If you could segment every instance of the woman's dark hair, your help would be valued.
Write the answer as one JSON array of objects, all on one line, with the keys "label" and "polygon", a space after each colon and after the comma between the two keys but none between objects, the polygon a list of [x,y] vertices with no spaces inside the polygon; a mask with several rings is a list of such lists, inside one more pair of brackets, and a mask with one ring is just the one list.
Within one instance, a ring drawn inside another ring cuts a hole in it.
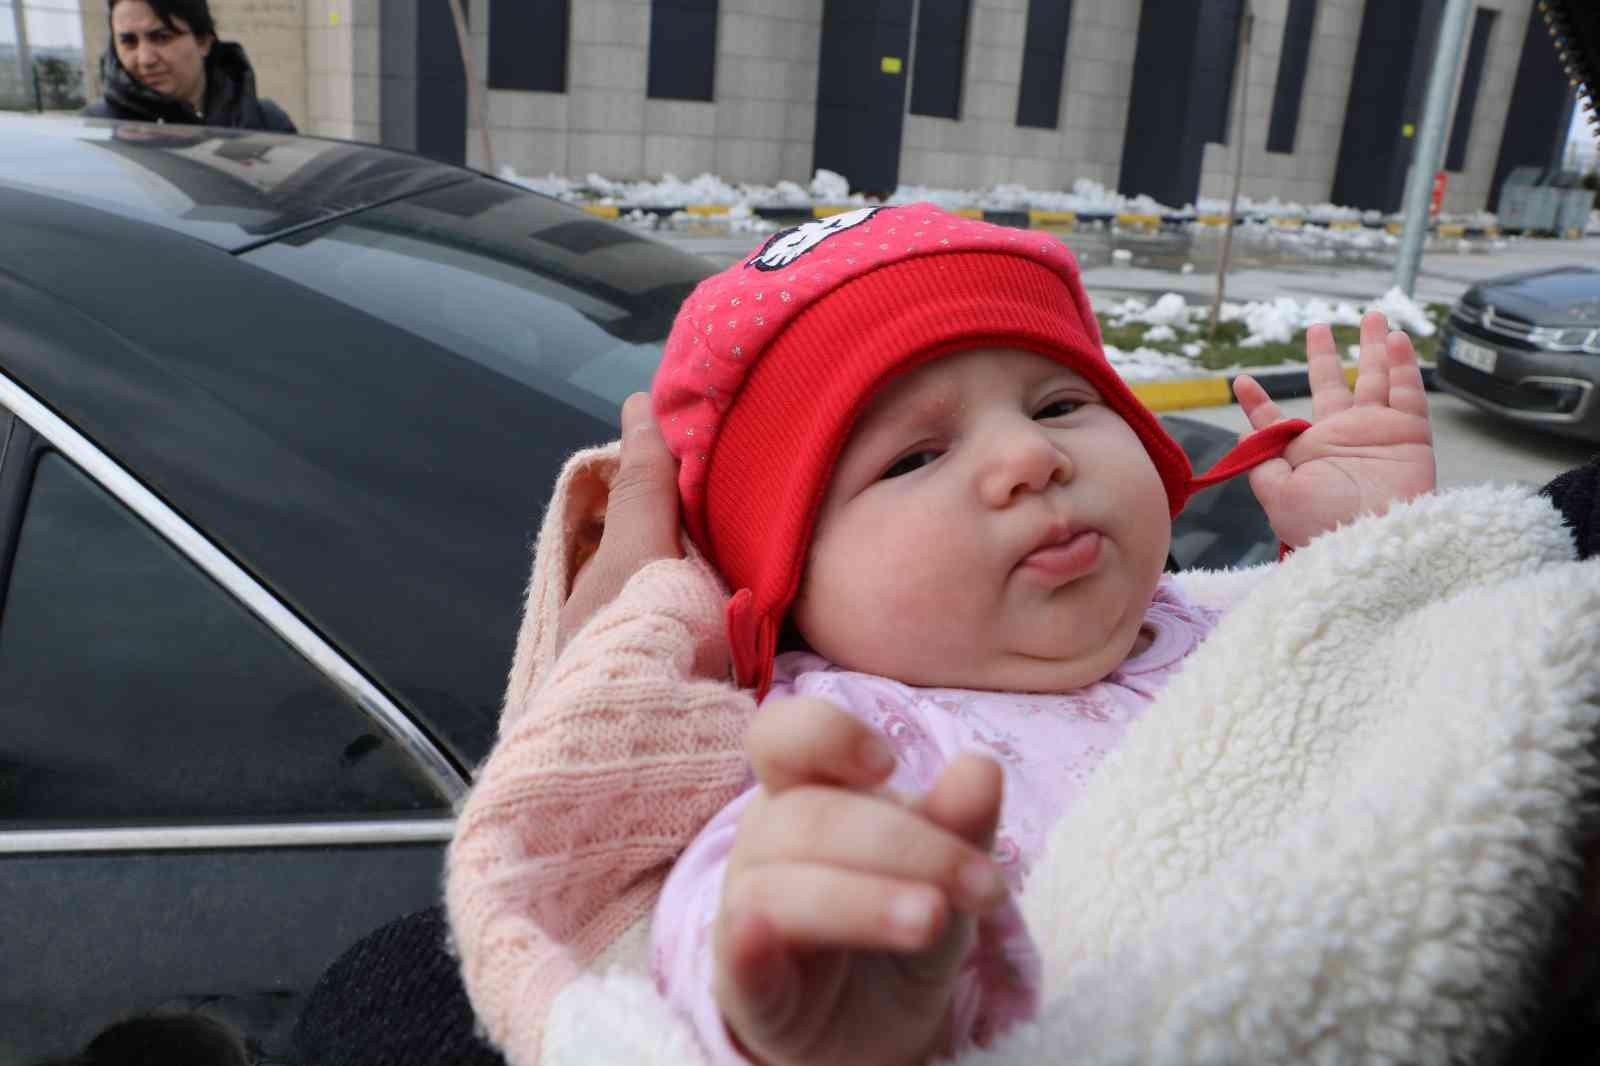
[{"label": "woman's dark hair", "polygon": [[[177,30],[174,19],[181,19],[198,39],[216,38],[216,27],[207,0],[144,0],[156,16],[168,29]],[[112,10],[122,0],[108,0],[108,21]]]}]

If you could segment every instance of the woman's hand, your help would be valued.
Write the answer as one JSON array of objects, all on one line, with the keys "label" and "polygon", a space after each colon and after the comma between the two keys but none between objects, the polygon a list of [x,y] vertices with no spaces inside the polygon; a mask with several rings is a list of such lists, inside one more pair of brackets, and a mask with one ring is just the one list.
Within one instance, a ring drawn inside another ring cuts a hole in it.
[{"label": "woman's hand", "polygon": [[620,466],[610,488],[603,527],[597,539],[590,535],[588,556],[581,557],[570,593],[559,617],[559,642],[561,646],[597,612],[615,598],[630,578],[647,564],[660,559],[681,558],[676,463],[652,417],[648,394],[635,392],[622,407],[622,444]]},{"label": "woman's hand", "polygon": [[[1294,440],[1280,458],[1264,462],[1250,472],[1250,484],[1279,539],[1291,547],[1301,547],[1316,536],[1362,515],[1383,513],[1390,505],[1430,491],[1436,486],[1436,470],[1426,394],[1412,344],[1404,332],[1388,332],[1384,314],[1370,311],[1362,320],[1359,368],[1353,395],[1346,383],[1331,330],[1321,323],[1307,330],[1307,359],[1313,409],[1311,428]],[[1260,430],[1286,417],[1257,382],[1246,374],[1234,381],[1235,392],[1253,430]]]}]

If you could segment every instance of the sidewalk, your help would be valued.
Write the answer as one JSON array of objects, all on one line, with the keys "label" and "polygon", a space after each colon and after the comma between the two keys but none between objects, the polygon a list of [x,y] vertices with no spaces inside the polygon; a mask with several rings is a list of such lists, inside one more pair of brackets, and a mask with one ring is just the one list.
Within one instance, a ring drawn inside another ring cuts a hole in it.
[{"label": "sidewalk", "polygon": [[[1179,293],[1190,305],[1209,305],[1215,296],[1214,256],[1206,263],[1207,236],[1160,237],[1102,230],[1058,234],[1078,256],[1085,284],[1097,309],[1131,297],[1153,302],[1165,293]],[[1347,301],[1364,307],[1393,286],[1393,248],[1345,254],[1326,249],[1298,254],[1292,246],[1268,251],[1241,245],[1236,236],[1235,253],[1246,263],[1230,271],[1224,298],[1231,303],[1270,302],[1283,296],[1299,300]],[[1414,297],[1419,304],[1452,303],[1472,284],[1495,276],[1561,266],[1600,265],[1600,236],[1561,240],[1506,238],[1495,240],[1434,239],[1422,260]],[[1129,384],[1156,411],[1232,404],[1230,372]],[[654,236],[676,247],[702,255],[720,266],[730,265],[767,239],[765,234],[715,232],[709,227],[700,231],[659,230]],[[1250,370],[1275,398],[1286,399],[1308,394],[1305,372],[1291,365],[1280,369]],[[1431,382],[1431,367],[1424,367],[1425,377]]]}]

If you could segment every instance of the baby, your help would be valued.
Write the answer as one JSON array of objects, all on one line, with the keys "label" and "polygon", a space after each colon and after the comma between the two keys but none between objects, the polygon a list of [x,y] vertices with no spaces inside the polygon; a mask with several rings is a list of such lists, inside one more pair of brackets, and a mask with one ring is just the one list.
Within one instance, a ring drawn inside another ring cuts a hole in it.
[{"label": "baby", "polygon": [[682,517],[691,538],[734,590],[726,614],[736,679],[765,698],[748,740],[755,785],[709,824],[672,869],[655,912],[652,963],[658,982],[719,1062],[913,1063],[985,1042],[1036,1008],[1039,966],[1012,898],[1072,796],[1222,615],[1220,606],[1193,602],[1164,571],[1174,517],[1195,490],[1244,470],[1285,547],[1434,487],[1426,398],[1409,341],[1373,314],[1363,323],[1361,371],[1352,397],[1325,326],[1308,337],[1315,424],[1285,420],[1257,383],[1241,378],[1237,394],[1254,431],[1204,479],[1108,363],[1072,255],[1055,239],[965,219],[922,204],[862,210],[780,234],[754,257],[704,282],[680,310],[652,391],[658,425],[679,461]]}]

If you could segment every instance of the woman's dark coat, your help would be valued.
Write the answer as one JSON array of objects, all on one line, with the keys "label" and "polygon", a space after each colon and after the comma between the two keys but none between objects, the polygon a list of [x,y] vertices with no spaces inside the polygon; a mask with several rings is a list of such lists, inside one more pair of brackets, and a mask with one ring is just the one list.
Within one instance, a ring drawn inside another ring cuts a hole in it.
[{"label": "woman's dark coat", "polygon": [[215,40],[205,61],[206,89],[203,112],[196,112],[188,102],[156,92],[136,80],[119,62],[113,45],[109,45],[100,63],[105,95],[80,113],[88,117],[265,130],[296,134],[296,127],[286,112],[271,100],[258,98],[254,72],[241,45]]}]

